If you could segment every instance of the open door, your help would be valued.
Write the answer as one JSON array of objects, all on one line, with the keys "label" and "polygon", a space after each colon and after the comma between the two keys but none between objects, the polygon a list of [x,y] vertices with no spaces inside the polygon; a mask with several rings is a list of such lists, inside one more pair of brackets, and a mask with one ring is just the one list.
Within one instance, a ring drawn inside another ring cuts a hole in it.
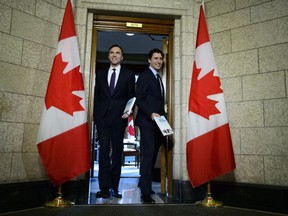
[{"label": "open door", "polygon": [[[95,74],[96,68],[102,67],[104,65],[108,64],[107,53],[109,47],[113,44],[118,44],[124,48],[124,59],[121,64],[135,72],[135,76],[136,76],[147,68],[148,64],[147,57],[149,50],[156,47],[163,50],[165,57],[165,66],[163,69],[163,74],[165,86],[167,114],[169,122],[172,126],[172,105],[171,101],[172,95],[172,90],[171,86],[172,80],[172,49],[174,20],[127,17],[96,15],[94,14],[92,42],[92,50],[90,84],[89,111],[90,109],[89,118],[92,121],[93,117],[94,86]],[[159,174],[161,177],[161,192],[172,196],[172,147],[171,143],[168,139],[161,147],[161,169],[159,169]],[[97,160],[97,142],[93,138],[92,149],[95,149],[92,156],[93,160]],[[134,34],[135,37],[128,37],[126,33]],[[94,127],[91,127],[91,133],[93,135]],[[93,122],[89,122],[91,126]]]}]

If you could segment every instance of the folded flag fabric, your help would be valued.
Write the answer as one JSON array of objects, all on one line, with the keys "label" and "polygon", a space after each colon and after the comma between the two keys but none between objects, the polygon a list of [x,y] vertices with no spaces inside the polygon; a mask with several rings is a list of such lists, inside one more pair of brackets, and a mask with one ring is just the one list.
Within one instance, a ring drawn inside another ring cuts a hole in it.
[{"label": "folded flag fabric", "polygon": [[204,13],[203,5],[201,5],[199,19],[196,46],[193,68],[188,109],[187,140],[186,150],[188,174],[193,187],[198,186],[235,169],[235,162],[229,125],[226,110],[223,91],[221,85],[219,75],[212,50]]},{"label": "folded flag fabric", "polygon": [[45,99],[45,104],[43,108],[37,141],[37,147],[41,158],[47,173],[52,182],[55,186],[63,183],[88,171],[91,165],[90,160],[90,151],[88,134],[87,111],[85,105],[84,85],[82,72],[80,66],[80,60],[73,14],[71,2],[68,0],[65,11],[59,38],[57,52],[55,56],[50,76]]}]

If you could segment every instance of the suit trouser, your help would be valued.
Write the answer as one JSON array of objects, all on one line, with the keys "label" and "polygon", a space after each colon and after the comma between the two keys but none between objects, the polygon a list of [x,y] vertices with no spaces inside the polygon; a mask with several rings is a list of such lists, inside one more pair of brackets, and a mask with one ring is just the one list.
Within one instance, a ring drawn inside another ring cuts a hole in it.
[{"label": "suit trouser", "polygon": [[153,127],[151,127],[139,126],[141,137],[141,144],[142,156],[140,164],[140,182],[141,194],[144,195],[150,195],[152,188],[152,171],[156,162],[159,149],[163,141],[163,137],[161,132],[158,128],[157,126]]},{"label": "suit trouser", "polygon": [[106,191],[111,188],[118,189],[121,173],[122,159],[123,145],[123,141],[124,137],[125,127],[122,128],[116,127],[108,112],[103,119],[101,123],[97,129],[100,148],[99,151],[99,172],[98,176],[99,184],[100,189]]}]

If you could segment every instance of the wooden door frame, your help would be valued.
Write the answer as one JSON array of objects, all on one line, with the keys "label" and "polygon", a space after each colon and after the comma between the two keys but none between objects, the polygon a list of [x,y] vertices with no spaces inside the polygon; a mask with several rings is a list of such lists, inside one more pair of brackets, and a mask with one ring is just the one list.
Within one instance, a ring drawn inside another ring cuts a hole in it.
[{"label": "wooden door frame", "polygon": [[[116,16],[98,15],[94,15],[93,18],[92,43],[91,56],[91,68],[89,90],[89,104],[88,102],[89,110],[88,116],[89,124],[89,133],[91,138],[92,130],[92,126],[94,103],[94,86],[96,63],[97,34],[97,30],[110,30],[127,32],[144,33],[166,35],[168,35],[168,51],[167,49],[168,56],[167,81],[166,85],[167,99],[167,106],[168,120],[172,126],[173,125],[172,118],[172,79],[173,75],[172,71],[173,65],[173,38],[174,20],[170,19],[155,19],[151,18],[131,17]],[[172,149],[173,144],[169,138],[168,144],[162,144],[161,149],[161,193],[165,193],[169,196],[171,196],[173,192],[172,171],[173,164],[172,161]],[[166,185],[166,177],[167,179],[168,185]],[[167,151],[167,159],[165,156]]]}]

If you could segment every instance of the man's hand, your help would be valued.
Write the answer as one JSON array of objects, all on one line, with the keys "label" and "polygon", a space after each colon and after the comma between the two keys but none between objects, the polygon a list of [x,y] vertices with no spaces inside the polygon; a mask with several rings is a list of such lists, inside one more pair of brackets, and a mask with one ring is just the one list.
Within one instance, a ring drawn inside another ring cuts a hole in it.
[{"label": "man's hand", "polygon": [[154,118],[156,117],[158,117],[161,116],[157,113],[153,113],[152,112],[151,117],[154,122]]},{"label": "man's hand", "polygon": [[129,116],[129,115],[125,113],[126,114],[123,114],[121,118],[124,119],[128,118]]}]

